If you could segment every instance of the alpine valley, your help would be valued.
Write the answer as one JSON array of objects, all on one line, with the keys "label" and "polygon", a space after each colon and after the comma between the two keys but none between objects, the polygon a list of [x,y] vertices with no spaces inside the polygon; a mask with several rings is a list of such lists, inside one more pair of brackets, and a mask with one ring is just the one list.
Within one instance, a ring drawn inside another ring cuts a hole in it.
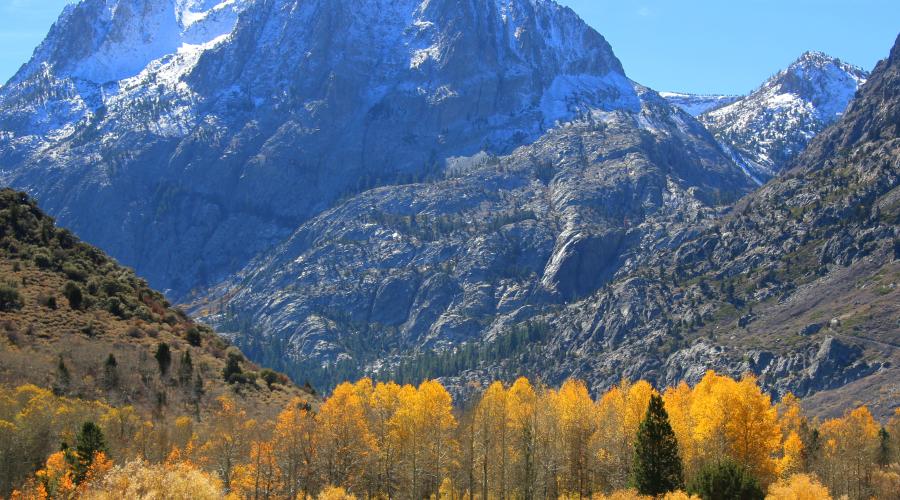
[{"label": "alpine valley", "polygon": [[843,411],[851,402],[866,402],[878,417],[898,407],[900,371],[900,230],[900,44],[870,73],[820,53],[809,52],[746,96],[699,96],[657,92],[631,80],[606,40],[568,8],[543,0],[83,0],[67,7],[32,57],[0,91],[0,184],[25,191],[62,225],[114,257],[242,349],[250,359],[326,391],[342,380],[366,376],[412,382],[438,377],[455,395],[466,396],[475,383],[526,375],[554,386],[573,376],[585,380],[596,395],[624,379],[647,379],[659,387],[700,380],[708,368],[735,377],[751,371],[772,396],[794,393],[819,415]]}]

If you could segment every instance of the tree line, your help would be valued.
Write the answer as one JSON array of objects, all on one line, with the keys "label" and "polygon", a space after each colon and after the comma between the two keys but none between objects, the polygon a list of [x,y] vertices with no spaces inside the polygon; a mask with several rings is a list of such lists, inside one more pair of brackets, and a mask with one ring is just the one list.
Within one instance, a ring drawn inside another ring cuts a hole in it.
[{"label": "tree line", "polygon": [[[30,386],[0,392],[0,475],[13,466],[40,468],[11,495],[15,498],[126,498],[158,488],[186,492],[184,498],[439,498],[443,499],[662,498],[895,498],[900,488],[900,409],[882,426],[865,406],[850,410],[842,417],[823,421],[807,416],[791,394],[775,404],[750,375],[739,380],[709,372],[693,388],[683,383],[660,392],[644,381],[624,382],[593,399],[585,383],[570,379],[557,389],[534,384],[524,377],[509,385],[494,381],[464,407],[454,407],[451,395],[439,382],[430,379],[417,386],[367,380],[340,384],[324,402],[295,400],[268,421],[255,421],[230,397],[219,398],[217,410],[202,422],[186,416],[167,421],[146,420],[131,410],[56,397],[50,392]],[[50,435],[66,442],[48,456],[38,456]]]}]

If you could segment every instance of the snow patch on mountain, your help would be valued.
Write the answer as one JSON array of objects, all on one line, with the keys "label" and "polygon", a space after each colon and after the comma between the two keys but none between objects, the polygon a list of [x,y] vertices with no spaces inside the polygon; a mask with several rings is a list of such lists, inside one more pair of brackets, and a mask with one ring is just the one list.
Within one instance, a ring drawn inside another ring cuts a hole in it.
[{"label": "snow patch on mountain", "polygon": [[728,95],[708,95],[694,94],[675,92],[660,92],[660,95],[672,104],[680,108],[695,117],[709,111],[732,103],[739,99],[742,96]]},{"label": "snow patch on mountain", "polygon": [[756,178],[767,179],[776,175],[788,166],[792,159],[802,152],[813,137],[838,119],[858,90],[866,81],[868,74],[861,69],[819,52],[807,52],[787,68],[770,79],[752,93],[732,103],[704,113],[699,118],[722,143],[734,151],[740,164],[751,168]]},{"label": "snow patch on mountain", "polygon": [[[83,0],[79,4],[68,6],[53,28],[47,39],[37,50],[32,62],[18,76],[19,81],[38,71],[41,64],[49,64],[57,77],[67,76],[101,84],[118,81],[137,75],[152,62],[175,53],[185,45],[203,46],[233,31],[239,14],[252,0]],[[78,38],[79,43],[69,46],[60,43],[64,38]]]}]

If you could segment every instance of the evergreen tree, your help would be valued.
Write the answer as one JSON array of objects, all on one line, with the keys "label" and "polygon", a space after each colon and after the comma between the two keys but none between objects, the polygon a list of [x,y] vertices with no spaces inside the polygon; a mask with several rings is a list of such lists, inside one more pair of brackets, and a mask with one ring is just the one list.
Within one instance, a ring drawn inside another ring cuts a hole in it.
[{"label": "evergreen tree", "polygon": [[641,423],[636,437],[633,476],[634,485],[641,494],[654,496],[683,488],[684,483],[682,465],[678,450],[678,444],[661,396],[655,394],[651,397],[645,417]]},{"label": "evergreen tree", "polygon": [[704,500],[763,500],[765,495],[757,480],[748,472],[746,468],[728,459],[718,462],[709,464],[703,467],[688,487],[688,492],[699,496]]},{"label": "evergreen tree", "polygon": [[76,483],[80,483],[84,478],[91,465],[97,453],[108,453],[105,438],[100,428],[92,422],[88,421],[83,424],[81,429],[76,436],[75,455],[76,461],[73,465]]},{"label": "evergreen tree", "polygon": [[223,378],[229,383],[240,383],[244,382],[243,372],[240,365],[241,357],[239,354],[230,351],[227,355],[226,365],[223,371]]},{"label": "evergreen tree", "polygon": [[56,383],[54,384],[53,391],[55,395],[62,395],[68,391],[71,383],[71,376],[69,371],[61,354],[58,359]]},{"label": "evergreen tree", "polygon": [[118,386],[119,380],[117,361],[113,354],[110,352],[104,364],[104,369],[103,382],[106,389],[110,390]]},{"label": "evergreen tree", "polygon": [[178,376],[179,384],[184,387],[187,387],[191,380],[194,371],[191,357],[189,351],[185,351],[182,356],[178,372]]},{"label": "evergreen tree", "polygon": [[877,459],[877,464],[882,467],[887,467],[891,462],[891,450],[890,435],[883,425],[879,431],[879,445]]},{"label": "evergreen tree", "polygon": [[158,363],[161,376],[165,377],[166,376],[171,365],[172,358],[171,355],[171,351],[167,343],[160,343],[157,348],[155,355],[155,357]]}]

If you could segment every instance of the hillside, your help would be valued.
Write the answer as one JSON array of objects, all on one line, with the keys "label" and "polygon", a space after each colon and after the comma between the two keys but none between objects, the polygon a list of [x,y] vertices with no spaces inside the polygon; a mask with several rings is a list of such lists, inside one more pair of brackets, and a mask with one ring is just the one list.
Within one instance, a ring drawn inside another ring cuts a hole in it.
[{"label": "hillside", "polygon": [[[145,282],[95,248],[79,241],[70,231],[58,227],[24,194],[6,188],[0,191],[0,334],[0,383],[8,387],[29,384],[52,389],[56,395],[102,401],[115,406],[132,405],[144,416],[187,415],[203,419],[220,395],[231,395],[252,415],[269,416],[284,407],[293,397],[310,398],[283,376],[260,369],[206,327],[196,323],[169,304],[161,294],[149,288]],[[243,374],[226,381],[223,375],[228,357],[235,357]],[[156,354],[163,343],[169,348],[167,362]]]}]

